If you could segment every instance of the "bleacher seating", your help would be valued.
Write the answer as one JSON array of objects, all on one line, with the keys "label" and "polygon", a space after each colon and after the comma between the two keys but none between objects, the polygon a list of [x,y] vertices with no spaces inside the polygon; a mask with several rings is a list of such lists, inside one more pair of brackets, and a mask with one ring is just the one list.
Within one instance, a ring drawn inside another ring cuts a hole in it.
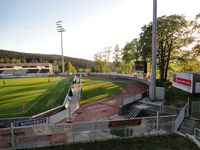
[{"label": "bleacher seating", "polygon": [[41,68],[40,73],[49,73],[49,69],[42,69]]},{"label": "bleacher seating", "polygon": [[38,73],[39,69],[29,69],[28,68],[27,73]]},{"label": "bleacher seating", "polygon": [[27,73],[27,70],[25,69],[21,70],[15,70],[14,73],[16,75],[22,75]]},{"label": "bleacher seating", "polygon": [[4,74],[13,74],[13,70],[5,70],[1,73]]},{"label": "bleacher seating", "polygon": [[0,75],[3,71],[5,70],[0,70]]}]

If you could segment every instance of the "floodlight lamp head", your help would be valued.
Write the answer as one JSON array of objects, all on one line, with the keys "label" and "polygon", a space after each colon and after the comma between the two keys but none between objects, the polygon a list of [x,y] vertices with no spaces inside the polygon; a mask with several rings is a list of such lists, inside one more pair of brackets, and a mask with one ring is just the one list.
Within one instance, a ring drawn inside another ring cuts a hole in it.
[{"label": "floodlight lamp head", "polygon": [[62,25],[57,25],[57,28],[62,28]]},{"label": "floodlight lamp head", "polygon": [[56,22],[57,24],[63,22],[60,20]]}]

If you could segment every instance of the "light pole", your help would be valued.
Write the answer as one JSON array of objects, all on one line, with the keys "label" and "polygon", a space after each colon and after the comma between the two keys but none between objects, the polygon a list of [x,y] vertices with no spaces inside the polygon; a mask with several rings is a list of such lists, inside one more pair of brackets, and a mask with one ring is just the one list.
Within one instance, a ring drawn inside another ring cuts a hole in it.
[{"label": "light pole", "polygon": [[157,23],[157,0],[153,0],[153,18],[152,33],[152,71],[151,78],[150,93],[150,99],[153,101],[157,100],[156,99],[156,39]]},{"label": "light pole", "polygon": [[65,32],[65,30],[63,26],[62,25],[62,21],[58,21],[56,22],[57,26],[57,31],[61,33],[61,53],[62,57],[61,55],[62,59],[62,74],[64,74],[64,62],[63,49],[63,43],[62,36],[62,32]]}]

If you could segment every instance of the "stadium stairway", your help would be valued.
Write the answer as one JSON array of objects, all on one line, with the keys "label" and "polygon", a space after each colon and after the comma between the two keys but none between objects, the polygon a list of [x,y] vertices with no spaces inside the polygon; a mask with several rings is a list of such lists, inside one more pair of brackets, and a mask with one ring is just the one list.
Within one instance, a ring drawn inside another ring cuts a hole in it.
[{"label": "stadium stairway", "polygon": [[139,114],[142,109],[138,108],[132,107],[131,111],[129,112],[128,117],[130,119],[134,118]]},{"label": "stadium stairway", "polygon": [[193,135],[194,133],[194,129],[196,128],[200,128],[200,121],[192,120],[194,119],[187,119],[189,118],[185,119],[184,120],[181,125],[178,131],[184,134],[186,134]]}]

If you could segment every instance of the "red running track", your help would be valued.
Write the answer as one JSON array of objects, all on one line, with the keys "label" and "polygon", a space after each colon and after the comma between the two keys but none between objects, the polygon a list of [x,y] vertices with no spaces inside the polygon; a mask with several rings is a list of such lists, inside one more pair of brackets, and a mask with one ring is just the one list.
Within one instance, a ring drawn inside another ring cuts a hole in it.
[{"label": "red running track", "polygon": [[[147,89],[148,89],[148,86],[145,84],[141,83],[137,81],[131,80],[125,80],[125,87],[122,92],[114,96],[109,97],[104,99],[86,104],[81,105],[78,111],[71,115],[73,122],[79,122],[95,120],[103,119],[103,118],[115,115],[116,114],[118,114],[119,107],[123,105],[122,104],[123,99],[130,97],[131,97],[142,92]],[[78,113],[79,112],[81,113]]]}]

